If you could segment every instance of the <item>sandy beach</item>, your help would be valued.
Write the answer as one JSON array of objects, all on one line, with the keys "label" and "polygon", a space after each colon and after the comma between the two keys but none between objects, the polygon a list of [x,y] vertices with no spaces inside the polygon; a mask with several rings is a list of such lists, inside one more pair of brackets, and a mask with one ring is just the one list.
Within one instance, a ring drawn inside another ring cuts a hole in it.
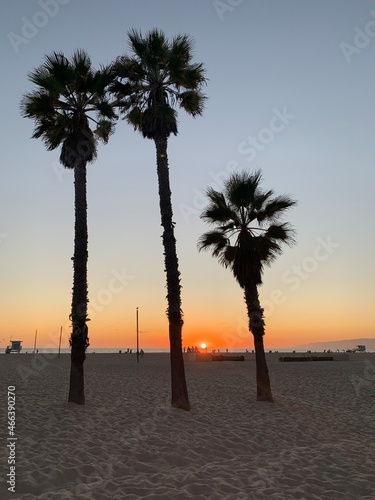
[{"label": "sandy beach", "polygon": [[[67,403],[70,361],[69,355],[18,354],[0,355],[1,409],[0,499],[37,499],[211,499],[215,500],[276,499],[330,499],[374,500],[375,494],[375,354],[351,354],[348,361],[284,363],[278,361],[279,353],[267,354],[275,403],[256,402],[255,397],[255,363],[253,354],[247,353],[243,362],[198,362],[186,359],[186,373],[192,410],[187,412],[170,408],[169,354],[146,354],[137,365],[135,354],[89,354],[85,363],[86,405],[82,407]],[[15,440],[10,440],[7,426],[7,390],[13,386],[15,394]],[[15,460],[15,493],[8,491],[9,458]]]}]

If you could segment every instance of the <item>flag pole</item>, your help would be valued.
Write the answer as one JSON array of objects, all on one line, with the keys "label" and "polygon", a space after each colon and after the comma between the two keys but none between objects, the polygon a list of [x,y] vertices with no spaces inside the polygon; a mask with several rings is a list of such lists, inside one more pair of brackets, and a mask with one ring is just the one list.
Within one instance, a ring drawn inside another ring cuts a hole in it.
[{"label": "flag pole", "polygon": [[34,344],[34,354],[36,353],[37,337],[37,330],[35,331]]},{"label": "flag pole", "polygon": [[61,344],[62,332],[62,327],[61,325],[60,331],[59,346],[58,353],[58,357],[60,357]]},{"label": "flag pole", "polygon": [[136,342],[137,348],[136,346],[137,363],[139,363],[139,337],[138,320],[138,306],[136,309]]}]

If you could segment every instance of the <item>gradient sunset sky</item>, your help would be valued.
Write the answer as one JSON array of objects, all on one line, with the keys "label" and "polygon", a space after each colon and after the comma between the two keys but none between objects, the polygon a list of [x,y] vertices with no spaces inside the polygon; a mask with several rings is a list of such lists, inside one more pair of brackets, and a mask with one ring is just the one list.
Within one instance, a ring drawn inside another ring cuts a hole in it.
[{"label": "gradient sunset sky", "polygon": [[[2,65],[0,223],[0,349],[4,349],[10,338],[23,340],[25,346],[32,346],[36,329],[40,348],[57,345],[60,329],[63,325],[63,347],[69,346],[74,214],[73,174],[58,165],[59,151],[47,152],[40,140],[31,139],[33,122],[20,117],[20,99],[33,88],[26,76],[52,51],[63,51],[69,58],[76,47],[88,51],[96,68],[128,52],[127,30],[161,28],[169,38],[184,32],[195,40],[194,61],[205,64],[208,83],[205,92],[208,98],[203,116],[194,119],[179,112],[179,135],[169,140],[169,160],[176,236],[182,283],[182,307],[184,312],[183,345],[207,344],[209,348],[253,349],[252,335],[248,332],[246,310],[242,291],[228,270],[221,267],[209,254],[197,252],[197,238],[209,228],[199,219],[207,186],[221,187],[223,181],[232,171],[262,169],[264,188],[296,198],[298,205],[286,216],[297,232],[297,246],[288,249],[265,273],[260,295],[266,318],[265,348],[272,349],[310,342],[375,336],[374,326],[375,240],[373,219],[375,211],[375,4],[366,0],[188,0],[3,0],[0,19]],[[99,146],[98,160],[88,168],[90,347],[134,347],[137,306],[142,347],[168,347],[165,282],[154,146],[121,120],[108,144]]]}]

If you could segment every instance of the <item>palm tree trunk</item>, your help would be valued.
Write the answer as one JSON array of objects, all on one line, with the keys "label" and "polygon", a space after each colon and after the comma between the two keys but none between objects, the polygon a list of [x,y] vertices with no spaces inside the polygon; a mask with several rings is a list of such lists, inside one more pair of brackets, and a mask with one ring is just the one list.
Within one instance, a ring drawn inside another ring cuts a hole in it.
[{"label": "palm tree trunk", "polygon": [[71,364],[69,397],[67,401],[82,405],[85,405],[84,386],[84,373],[83,366],[86,355],[86,349],[89,344],[88,339],[88,329],[86,324],[87,318],[87,271],[88,249],[87,206],[86,183],[86,164],[74,167],[75,203],[75,235],[73,265],[73,283],[72,306],[71,310],[72,332],[70,341],[71,349]]},{"label": "palm tree trunk", "polygon": [[171,403],[173,407],[190,410],[185,374],[182,346],[182,327],[183,323],[181,305],[181,296],[180,273],[178,267],[178,260],[176,250],[176,240],[174,234],[174,224],[172,220],[173,214],[172,210],[171,197],[167,151],[167,138],[155,139],[156,152],[157,156],[157,169],[159,192],[159,199],[161,219],[161,223],[163,227],[163,238],[165,270],[167,281],[167,301],[168,305],[167,312],[169,323],[170,354],[171,372],[172,399]]},{"label": "palm tree trunk", "polygon": [[245,289],[245,300],[247,307],[249,322],[249,330],[253,333],[256,361],[257,401],[273,401],[267,363],[264,349],[263,338],[265,332],[264,327],[263,310],[260,305],[258,293],[256,285],[252,287],[248,286]]}]

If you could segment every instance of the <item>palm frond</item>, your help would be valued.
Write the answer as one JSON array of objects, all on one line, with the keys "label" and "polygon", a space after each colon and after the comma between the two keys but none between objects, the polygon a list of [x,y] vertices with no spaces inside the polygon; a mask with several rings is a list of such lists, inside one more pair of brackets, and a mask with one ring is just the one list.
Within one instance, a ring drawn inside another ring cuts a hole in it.
[{"label": "palm frond", "polygon": [[251,205],[254,211],[258,214],[263,210],[264,205],[274,194],[273,190],[263,191],[259,189],[259,186],[254,193],[254,197],[251,203]]},{"label": "palm frond", "polygon": [[79,74],[80,76],[89,75],[92,71],[92,65],[91,60],[87,52],[82,49],[78,49],[73,52],[71,62],[72,68],[76,74]]},{"label": "palm frond", "polygon": [[258,220],[277,220],[283,215],[285,211],[296,205],[296,201],[293,200],[285,195],[275,197],[267,202],[263,207],[259,216]]},{"label": "palm frond", "polygon": [[[144,34],[134,29],[128,32],[128,39],[132,53],[131,57],[127,56],[118,57],[112,67],[115,81],[111,86],[111,91],[115,94],[116,104],[130,123],[146,137],[151,139],[162,138],[167,138],[172,134],[178,135],[177,113],[175,107],[178,106],[194,117],[203,113],[205,98],[199,89],[205,82],[203,64],[191,64],[191,54],[192,40],[186,35],[179,35],[169,41],[162,30],[154,29]],[[131,108],[137,108],[133,114]]]},{"label": "palm frond", "polygon": [[225,248],[228,243],[228,239],[223,235],[222,231],[218,230],[210,231],[205,233],[199,238],[198,243],[198,247],[199,251],[211,249],[213,255],[216,256],[220,254],[221,250]]},{"label": "palm frond", "polygon": [[133,57],[123,56],[119,56],[116,60],[114,64],[114,71],[116,76],[121,79],[128,79],[133,83],[142,81],[145,77],[145,73],[144,66],[139,60]]},{"label": "palm frond", "polygon": [[225,197],[222,193],[211,188],[206,190],[206,194],[210,201],[209,205],[204,209],[200,217],[205,220],[209,223],[226,223],[231,220],[236,219],[236,216],[227,204]]},{"label": "palm frond", "polygon": [[261,174],[259,170],[252,174],[246,171],[233,173],[224,184],[225,194],[231,204],[238,208],[242,207],[246,208],[251,207],[258,191],[261,180]]},{"label": "palm frond", "polygon": [[193,38],[185,34],[179,34],[173,38],[170,47],[170,56],[169,54],[170,62],[172,67],[179,66],[183,68],[184,67],[189,64],[192,56],[192,51],[194,43]]},{"label": "palm frond", "polygon": [[210,187],[206,189],[206,194],[209,199],[210,203],[213,204],[220,206],[227,207],[227,202],[224,193],[222,193]]},{"label": "palm frond", "polygon": [[204,103],[206,99],[204,95],[199,92],[195,91],[186,91],[178,94],[178,99],[180,107],[184,109],[187,113],[194,117],[198,115],[202,115],[204,108]]},{"label": "palm frond", "polygon": [[112,121],[104,119],[102,119],[97,122],[97,127],[94,131],[94,133],[99,139],[105,143],[107,143],[109,139],[110,135],[114,134],[114,125]]},{"label": "palm frond", "polygon": [[222,223],[226,223],[232,219],[232,212],[229,207],[225,206],[221,206],[213,204],[211,204],[203,211],[200,217],[208,222],[213,224]]},{"label": "palm frond", "polygon": [[265,238],[268,238],[273,240],[282,242],[290,246],[296,244],[295,235],[295,231],[289,223],[283,223],[281,224],[274,224],[270,225],[264,235]]},{"label": "palm frond", "polygon": [[[71,168],[83,162],[92,161],[97,155],[97,139],[107,142],[109,136],[113,131],[115,121],[117,117],[109,90],[113,77],[113,66],[106,67],[102,66],[99,72],[93,69],[89,55],[83,50],[75,50],[70,61],[63,53],[53,52],[45,57],[43,64],[29,74],[29,79],[37,88],[24,96],[21,101],[21,113],[23,117],[32,118],[35,123],[32,138],[42,138],[48,151],[62,146],[60,159],[64,166]],[[95,123],[95,136],[89,126],[89,120]]]},{"label": "palm frond", "polygon": [[282,251],[283,244],[291,245],[295,243],[293,228],[287,223],[275,223],[287,209],[293,206],[297,203],[285,195],[275,197],[272,190],[263,191],[260,185],[262,176],[259,170],[253,173],[246,171],[234,173],[224,182],[224,189],[222,193],[209,187],[206,193],[209,202],[206,208],[201,212],[201,218],[207,222],[216,226],[213,230],[203,235],[198,241],[201,249],[211,247],[213,256],[218,258],[220,264],[230,268],[241,287],[261,285],[264,265],[270,265]]},{"label": "palm frond", "polygon": [[142,117],[143,115],[141,109],[138,107],[134,107],[127,113],[126,118],[129,124],[133,126],[135,130],[141,129],[142,123]]},{"label": "palm frond", "polygon": [[201,62],[196,64],[190,64],[183,68],[178,68],[174,69],[170,68],[171,76],[176,83],[177,87],[182,87],[187,90],[198,91],[208,82],[204,75],[205,71],[204,65]]},{"label": "palm frond", "polygon": [[[55,81],[57,86],[61,87],[65,87],[73,81],[75,77],[74,70],[68,59],[66,58],[64,54],[56,52],[51,53],[53,54],[45,56],[45,61],[42,67],[47,73],[50,78]],[[29,79],[37,85],[43,86],[43,82],[39,83],[33,79],[33,75],[31,72]]]},{"label": "palm frond", "polygon": [[55,113],[55,100],[51,96],[51,95],[43,90],[40,90],[27,94],[22,98],[20,108],[21,106],[21,115],[26,118],[31,118],[38,119],[38,117],[51,116]]},{"label": "palm frond", "polygon": [[117,118],[117,116],[114,110],[114,108],[113,103],[105,99],[101,99],[103,100],[97,100],[93,102],[99,114],[102,116],[113,120]]}]

